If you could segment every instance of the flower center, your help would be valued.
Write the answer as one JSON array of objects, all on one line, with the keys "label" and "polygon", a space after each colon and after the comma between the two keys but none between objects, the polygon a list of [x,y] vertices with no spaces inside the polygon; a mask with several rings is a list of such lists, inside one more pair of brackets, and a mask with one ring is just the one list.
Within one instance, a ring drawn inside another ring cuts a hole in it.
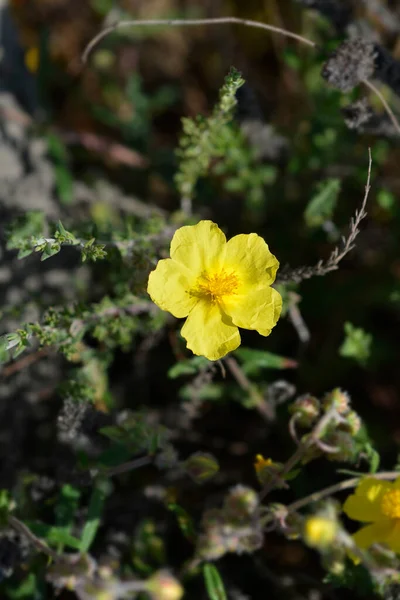
[{"label": "flower center", "polygon": [[381,503],[381,510],[384,515],[390,518],[396,519],[400,519],[400,490],[390,490],[384,494]]},{"label": "flower center", "polygon": [[197,283],[198,287],[194,295],[205,296],[210,299],[212,303],[218,302],[223,296],[235,294],[239,283],[237,276],[233,273],[229,273],[222,269],[220,272],[212,274],[206,272],[201,275]]}]

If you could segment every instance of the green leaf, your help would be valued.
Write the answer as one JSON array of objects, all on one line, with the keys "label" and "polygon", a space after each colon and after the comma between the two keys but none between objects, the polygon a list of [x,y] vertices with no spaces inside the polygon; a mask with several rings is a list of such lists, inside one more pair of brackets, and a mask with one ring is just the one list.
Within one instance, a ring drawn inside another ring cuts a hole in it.
[{"label": "green leaf", "polygon": [[45,523],[28,521],[24,524],[37,536],[43,538],[47,541],[49,545],[61,547],[65,545],[74,549],[79,550],[80,546],[80,540],[66,532],[64,529],[56,526],[51,526]]},{"label": "green leaf", "polygon": [[223,581],[218,570],[216,566],[210,563],[203,564],[203,572],[206,589],[210,600],[227,600],[227,596],[224,585]]},{"label": "green leaf", "polygon": [[83,553],[88,552],[95,538],[96,534],[101,522],[101,517],[105,501],[106,498],[110,490],[109,482],[105,480],[98,480],[92,493],[89,505],[87,521],[83,530],[79,550]]},{"label": "green leaf", "polygon": [[295,360],[272,353],[264,351],[254,350],[249,348],[241,347],[234,352],[242,362],[242,367],[244,372],[248,375],[257,375],[264,369],[280,369],[297,368],[297,363]]},{"label": "green leaf", "polygon": [[37,589],[38,585],[37,577],[34,573],[30,573],[16,588],[7,587],[7,598],[14,600],[19,600],[27,598],[29,600],[35,600],[39,597],[37,593]]},{"label": "green leaf", "polygon": [[370,473],[375,473],[378,471],[380,463],[380,456],[379,454],[373,447],[370,443],[367,443],[364,448],[364,450],[370,463]]},{"label": "green leaf", "polygon": [[304,213],[304,218],[307,226],[311,228],[321,226],[326,221],[331,219],[336,205],[341,186],[341,182],[339,179],[331,178],[323,181],[318,184],[316,194],[313,196],[308,204]]},{"label": "green leaf", "polygon": [[183,360],[178,362],[169,369],[168,374],[169,379],[175,379],[182,376],[189,375],[193,375],[198,373],[202,369],[206,367],[210,364],[209,360],[203,357],[198,356],[185,360]]},{"label": "green leaf", "polygon": [[[72,527],[79,504],[80,495],[81,495],[79,490],[68,484],[66,484],[61,489],[60,495],[55,509],[56,521],[57,526],[67,534],[69,534]],[[58,551],[63,552],[62,544]]]},{"label": "green leaf", "polygon": [[339,350],[339,355],[348,358],[352,358],[358,362],[361,366],[365,366],[370,354],[370,350],[372,342],[372,335],[366,332],[361,328],[356,328],[350,322],[346,322],[344,326],[345,334],[346,336]]},{"label": "green leaf", "polygon": [[181,531],[188,541],[194,543],[196,538],[196,534],[192,518],[190,516],[185,509],[183,509],[180,505],[173,503],[168,504],[168,509],[176,515],[178,524]]}]

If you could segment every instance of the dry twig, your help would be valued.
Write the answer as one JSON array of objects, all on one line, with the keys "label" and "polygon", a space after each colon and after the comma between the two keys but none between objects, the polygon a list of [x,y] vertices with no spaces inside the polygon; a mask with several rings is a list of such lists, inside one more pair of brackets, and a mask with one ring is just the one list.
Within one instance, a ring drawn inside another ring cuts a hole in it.
[{"label": "dry twig", "polygon": [[278,27],[257,21],[229,16],[225,17],[198,19],[173,19],[133,20],[121,21],[107,27],[101,31],[88,43],[82,55],[82,60],[85,64],[91,52],[101,40],[111,33],[119,29],[130,27],[143,27],[166,26],[173,27],[202,26],[213,25],[236,24],[248,27],[262,29],[294,39],[311,47],[315,47],[316,43],[300,35]]},{"label": "dry twig", "polygon": [[371,151],[369,148],[369,161],[367,181],[365,188],[365,194],[361,206],[356,212],[350,223],[350,230],[348,236],[342,238],[342,245],[335,248],[332,252],[327,261],[320,260],[315,266],[304,266],[292,269],[288,266],[284,267],[277,279],[277,283],[285,283],[292,282],[299,283],[303,280],[308,279],[314,276],[324,276],[330,272],[338,269],[339,264],[346,255],[354,248],[356,238],[360,232],[359,227],[360,223],[367,216],[366,205],[370,189],[370,181],[372,164]]}]

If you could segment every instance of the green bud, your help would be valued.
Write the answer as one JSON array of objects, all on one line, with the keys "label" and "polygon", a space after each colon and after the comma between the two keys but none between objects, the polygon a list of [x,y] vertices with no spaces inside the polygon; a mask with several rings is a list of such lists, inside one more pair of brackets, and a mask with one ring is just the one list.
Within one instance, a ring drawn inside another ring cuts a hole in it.
[{"label": "green bud", "polygon": [[349,433],[344,431],[336,430],[326,437],[326,443],[338,449],[338,451],[334,453],[326,453],[326,458],[333,462],[350,462],[354,461],[357,455],[357,448],[353,436]]},{"label": "green bud", "polygon": [[310,395],[306,394],[297,398],[295,402],[289,407],[289,410],[292,415],[296,417],[296,423],[303,427],[310,427],[317,419],[320,413],[320,401],[316,398]]},{"label": "green bud", "polygon": [[360,430],[362,423],[361,419],[357,413],[355,411],[351,410],[345,416],[346,422],[347,423],[342,425],[342,427],[346,428],[353,436],[357,434]]},{"label": "green bud", "polygon": [[343,391],[338,388],[335,389],[328,393],[323,400],[322,404],[324,409],[327,411],[331,409],[331,408],[335,408],[339,414],[344,415],[349,411],[350,407],[350,398],[347,392]]},{"label": "green bud", "polygon": [[215,476],[219,469],[219,465],[214,456],[208,453],[196,452],[187,459],[184,463],[184,468],[186,472],[196,483],[201,484]]},{"label": "green bud", "polygon": [[217,560],[223,556],[227,551],[227,549],[221,536],[217,531],[213,532],[209,531],[205,534],[201,534],[198,538],[196,550],[196,556],[202,560],[211,561]]},{"label": "green bud", "polygon": [[240,485],[238,485],[230,490],[229,495],[225,498],[223,510],[226,516],[234,521],[240,521],[248,519],[253,516],[259,505],[259,499],[257,494],[253,489]]}]

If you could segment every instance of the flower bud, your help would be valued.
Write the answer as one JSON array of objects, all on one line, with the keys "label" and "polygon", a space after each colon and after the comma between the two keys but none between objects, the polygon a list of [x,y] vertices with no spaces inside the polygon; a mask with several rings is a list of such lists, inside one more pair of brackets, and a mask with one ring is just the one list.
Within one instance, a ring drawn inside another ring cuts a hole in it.
[{"label": "flower bud", "polygon": [[276,488],[284,487],[285,483],[280,477],[283,467],[283,463],[273,462],[271,458],[265,459],[262,455],[258,454],[255,461],[254,465],[258,481],[263,486],[270,483],[274,483]]},{"label": "flower bud", "polygon": [[330,546],[333,542],[337,534],[338,528],[337,524],[334,520],[321,516],[315,515],[307,518],[304,524],[303,533],[304,540],[308,546],[322,550]]},{"label": "flower bud", "polygon": [[247,535],[240,536],[240,543],[236,549],[236,554],[246,553],[250,554],[258,550],[263,546],[264,536],[262,531],[253,531]]},{"label": "flower bud", "polygon": [[232,519],[234,521],[240,521],[248,519],[254,514],[258,507],[259,501],[257,493],[253,489],[240,485],[238,485],[230,490],[229,495],[225,498],[223,511],[228,519]]},{"label": "flower bud", "polygon": [[361,419],[357,413],[355,411],[351,410],[345,416],[346,423],[342,425],[345,429],[349,431],[352,436],[355,436],[360,430],[362,423]]},{"label": "flower bud", "polygon": [[333,408],[335,408],[339,414],[344,415],[349,411],[350,407],[350,397],[347,392],[343,391],[338,388],[335,388],[324,397],[322,404],[324,409],[327,411]]},{"label": "flower bud", "polygon": [[153,600],[180,600],[184,594],[184,590],[178,580],[173,577],[168,571],[160,570],[153,575],[146,583],[146,590],[150,595]]},{"label": "flower bud", "polygon": [[340,430],[336,430],[326,437],[326,442],[331,446],[337,448],[337,452],[326,454],[326,458],[332,462],[350,462],[354,461],[357,455],[357,448],[353,437],[350,433]]},{"label": "flower bud", "polygon": [[215,476],[215,475],[219,470],[219,465],[216,459],[212,455],[208,453],[196,452],[187,459],[184,463],[184,468],[186,472],[196,483],[201,484]]},{"label": "flower bud", "polygon": [[227,549],[222,538],[218,532],[211,532],[209,531],[205,534],[203,534],[198,537],[196,551],[196,556],[202,560],[211,561],[217,560],[223,556],[227,551]]},{"label": "flower bud", "polygon": [[310,395],[306,394],[297,398],[295,402],[289,407],[289,410],[292,415],[296,417],[296,422],[302,427],[310,427],[317,419],[320,413],[320,401],[316,398]]},{"label": "flower bud", "polygon": [[329,549],[329,551],[324,554],[322,560],[322,565],[325,570],[337,576],[341,576],[345,570],[345,562],[346,556],[342,549],[335,549],[333,550]]}]

